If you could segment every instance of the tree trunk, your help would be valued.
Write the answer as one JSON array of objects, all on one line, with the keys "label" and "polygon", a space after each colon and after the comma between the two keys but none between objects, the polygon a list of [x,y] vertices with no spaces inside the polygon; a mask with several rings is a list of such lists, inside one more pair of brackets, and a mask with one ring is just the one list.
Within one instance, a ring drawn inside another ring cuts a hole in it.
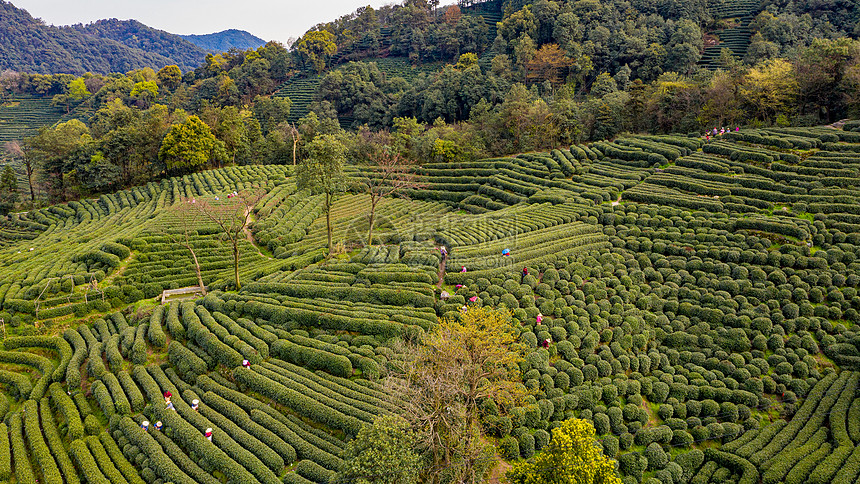
[{"label": "tree trunk", "polygon": [[372,246],[372,232],[374,227],[375,215],[375,210],[378,200],[372,193],[371,195],[371,208],[369,220],[369,226],[367,242],[367,246]]},{"label": "tree trunk", "polygon": [[328,246],[329,249],[328,254],[328,258],[332,257],[333,252],[332,239],[332,231],[330,221],[331,199],[331,194],[326,192],[326,207],[325,205],[326,213],[327,234]]},{"label": "tree trunk", "polygon": [[33,170],[30,162],[25,161],[25,165],[28,181],[31,197],[31,201],[35,201],[35,198],[33,182],[32,180]]},{"label": "tree trunk", "polygon": [[233,241],[234,268],[234,272],[236,287],[237,291],[241,289],[241,286],[239,276],[239,257],[238,238],[234,236]]},{"label": "tree trunk", "polygon": [[297,138],[294,137],[293,148],[293,164],[295,167],[296,163],[296,156],[297,142]]},{"label": "tree trunk", "polygon": [[198,284],[201,289],[202,293],[204,296],[207,294],[206,289],[202,277],[201,269],[195,252],[189,243],[185,247],[190,251],[195,267],[196,275],[198,280]]}]

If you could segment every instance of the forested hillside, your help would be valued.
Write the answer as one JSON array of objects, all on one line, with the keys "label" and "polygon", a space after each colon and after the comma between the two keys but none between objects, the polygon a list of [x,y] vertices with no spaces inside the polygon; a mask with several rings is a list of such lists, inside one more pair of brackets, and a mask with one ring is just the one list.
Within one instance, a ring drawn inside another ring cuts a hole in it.
[{"label": "forested hillside", "polygon": [[[86,25],[77,24],[62,28],[76,31],[97,38],[115,40],[133,49],[154,53],[169,59],[171,63],[176,64],[184,70],[192,69],[200,65],[204,60],[207,50],[177,35],[149,27],[135,20],[125,20],[110,19],[100,20]],[[157,69],[164,66],[158,64],[148,66]]]},{"label": "forested hillside", "polygon": [[116,72],[125,72],[146,67],[158,69],[166,65],[177,64],[184,70],[193,69],[202,62],[205,51],[178,36],[147,27],[135,21],[106,20],[85,26],[59,27],[49,26],[8,2],[2,1],[0,5],[0,69],[43,74],[69,73],[79,75],[89,72],[105,74]]},{"label": "forested hillside", "polygon": [[255,49],[266,44],[266,41],[243,30],[231,29],[219,32],[199,35],[195,34],[189,35],[181,35],[181,37],[196,45],[201,48],[214,53],[225,52],[234,48],[241,50]]}]

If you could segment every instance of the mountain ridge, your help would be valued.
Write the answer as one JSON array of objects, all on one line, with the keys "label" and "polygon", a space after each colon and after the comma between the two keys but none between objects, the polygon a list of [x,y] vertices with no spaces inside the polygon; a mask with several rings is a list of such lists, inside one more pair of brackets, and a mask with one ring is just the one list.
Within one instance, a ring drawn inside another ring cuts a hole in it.
[{"label": "mountain ridge", "polygon": [[206,54],[228,50],[234,46],[241,49],[256,48],[266,42],[245,31],[232,29],[210,34],[183,36],[148,26],[137,20],[102,19],[91,23],[62,26],[49,25],[8,1],[0,0],[0,69],[43,74],[70,74],[79,75],[89,72],[103,74],[129,71],[146,67],[157,70],[167,65],[177,65],[185,73],[203,64]]},{"label": "mountain ridge", "polygon": [[266,41],[244,30],[236,29],[227,29],[221,31],[208,34],[198,34],[180,35],[178,36],[201,48],[211,52],[224,52],[234,48],[242,50],[255,49],[266,44]]}]

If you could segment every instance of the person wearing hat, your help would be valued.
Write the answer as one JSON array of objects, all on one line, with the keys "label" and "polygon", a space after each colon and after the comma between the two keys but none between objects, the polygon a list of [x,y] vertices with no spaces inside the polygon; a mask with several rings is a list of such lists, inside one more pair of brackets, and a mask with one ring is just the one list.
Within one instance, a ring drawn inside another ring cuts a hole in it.
[{"label": "person wearing hat", "polygon": [[192,410],[197,411],[198,411],[199,404],[199,400],[195,399],[193,400],[192,401],[191,406]]},{"label": "person wearing hat", "polygon": [[168,391],[164,393],[164,396],[166,404],[166,409],[174,410],[175,412],[175,407],[171,401],[172,393]]},{"label": "person wearing hat", "polygon": [[245,359],[244,359],[242,363],[242,366],[246,368],[250,369],[251,364],[249,360]]},{"label": "person wearing hat", "polygon": [[510,249],[506,248],[504,250],[503,248],[502,255],[505,256],[509,256],[510,254]]},{"label": "person wearing hat", "polygon": [[141,428],[145,431],[147,431],[149,426],[149,422],[145,420],[141,422]]},{"label": "person wearing hat", "polygon": [[155,424],[155,430],[159,430],[158,431],[162,430],[162,426],[163,426],[161,421],[157,421]]},{"label": "person wearing hat", "polygon": [[205,433],[204,436],[205,436],[207,440],[212,441],[212,428],[207,428]]}]

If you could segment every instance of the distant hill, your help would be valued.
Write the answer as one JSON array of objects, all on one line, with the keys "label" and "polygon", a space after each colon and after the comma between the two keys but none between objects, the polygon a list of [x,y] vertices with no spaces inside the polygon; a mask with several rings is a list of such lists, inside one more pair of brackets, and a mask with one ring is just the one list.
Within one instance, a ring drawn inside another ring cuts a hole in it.
[{"label": "distant hill", "polygon": [[176,35],[150,28],[136,21],[103,20],[92,24],[63,27],[47,26],[39,19],[35,19],[25,10],[16,7],[11,3],[0,0],[0,70],[9,69],[43,74],[56,73],[82,74],[86,72],[102,73],[121,72],[147,67],[158,69],[166,65],[175,64],[184,70],[191,70],[198,66],[205,56],[205,51]]},{"label": "distant hill", "polygon": [[202,48],[178,35],[150,27],[136,20],[105,19],[85,25],[79,24],[60,28],[74,30],[97,38],[114,40],[134,49],[157,54],[173,60],[183,70],[192,69],[202,63],[207,52]]},{"label": "distant hill", "polygon": [[224,52],[234,48],[242,50],[255,49],[266,44],[266,41],[253,35],[246,31],[234,29],[230,29],[210,34],[200,35],[181,35],[180,37],[205,50],[215,52]]}]

